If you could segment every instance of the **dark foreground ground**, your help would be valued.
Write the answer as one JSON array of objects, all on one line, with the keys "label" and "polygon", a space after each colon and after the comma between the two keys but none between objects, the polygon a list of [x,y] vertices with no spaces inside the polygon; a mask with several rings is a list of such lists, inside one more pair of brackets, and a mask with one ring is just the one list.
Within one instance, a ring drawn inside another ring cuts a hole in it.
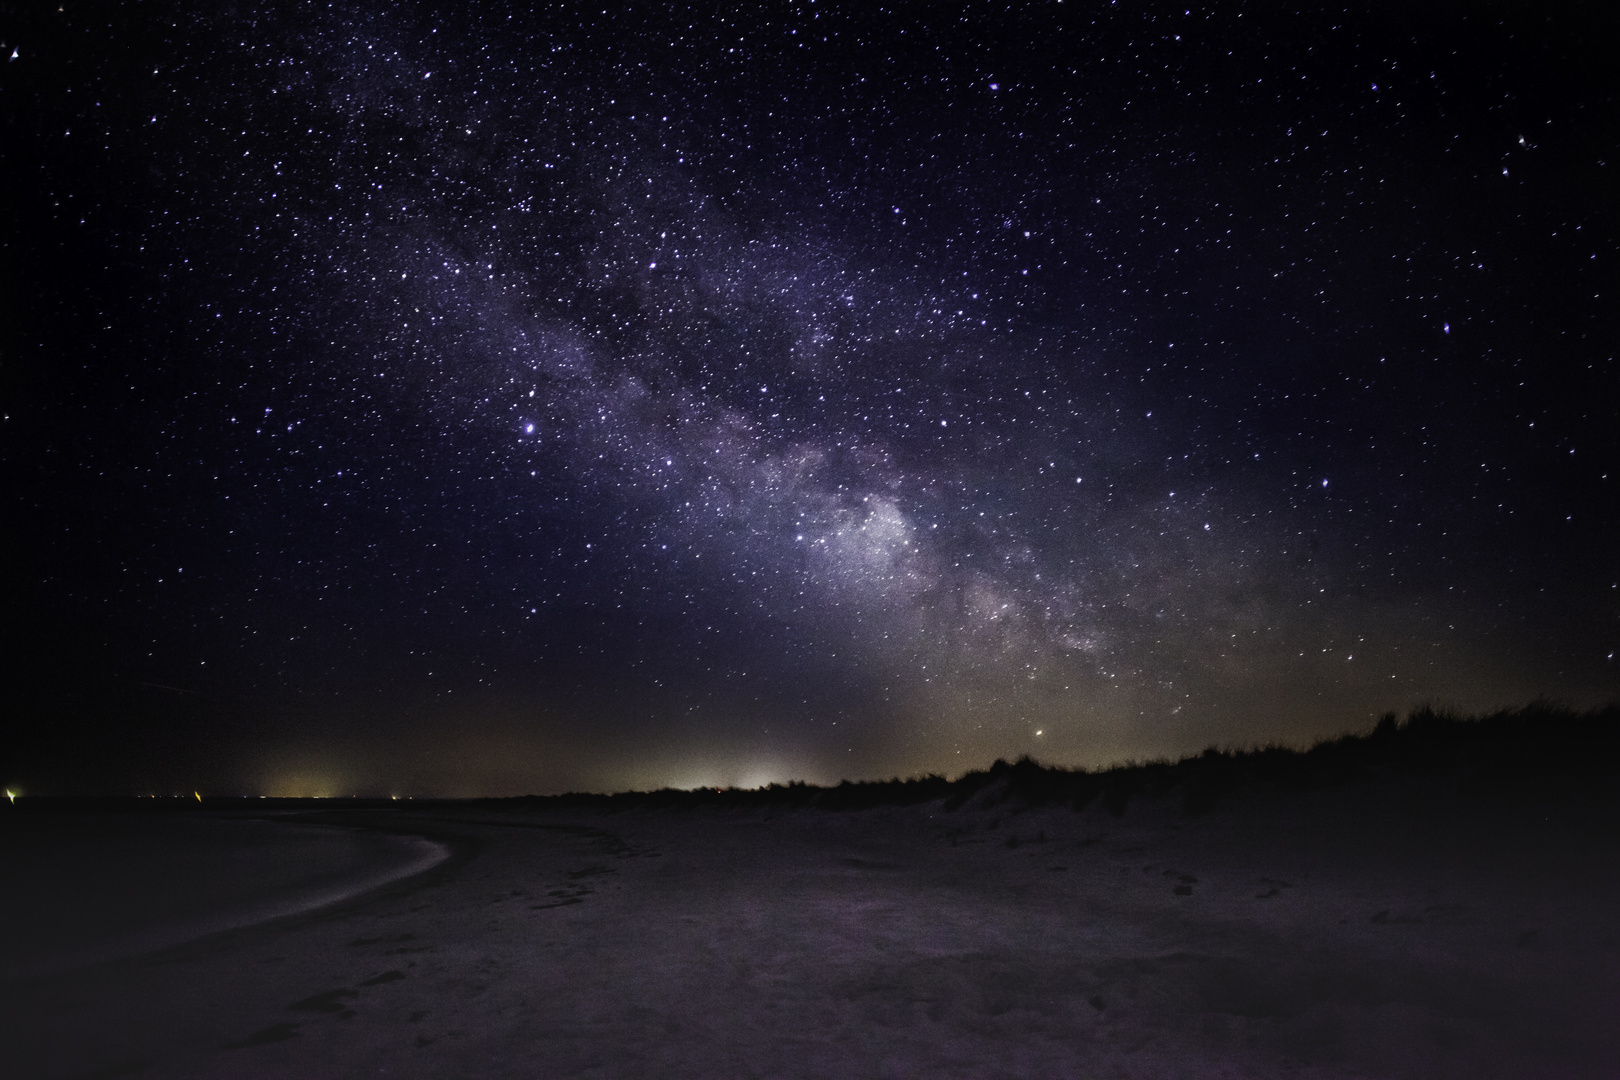
[{"label": "dark foreground ground", "polygon": [[1355,781],[1286,790],[1229,790],[1209,807],[1173,791],[1038,806],[1019,794],[1015,766],[983,779],[963,798],[851,810],[781,803],[547,800],[313,813],[299,820],[421,834],[452,848],[453,857],[420,875],[325,908],[151,953],[0,986],[5,1075],[21,1077],[999,1077],[1612,1077],[1620,1075],[1620,812],[1610,790],[1532,788],[1511,797],[1443,770],[1377,769]]}]

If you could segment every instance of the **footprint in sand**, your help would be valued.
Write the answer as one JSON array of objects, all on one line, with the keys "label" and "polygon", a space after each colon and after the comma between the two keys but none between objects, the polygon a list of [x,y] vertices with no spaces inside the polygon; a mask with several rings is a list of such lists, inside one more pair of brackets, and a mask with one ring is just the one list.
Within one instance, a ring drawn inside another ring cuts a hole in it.
[{"label": "footprint in sand", "polygon": [[358,997],[356,991],[345,987],[316,994],[286,1006],[289,1011],[303,1011],[333,1014],[345,1011],[347,1007],[344,1001]]},{"label": "footprint in sand", "polygon": [[1173,894],[1180,896],[1190,896],[1193,892],[1192,886],[1198,883],[1198,878],[1192,875],[1166,869],[1164,876],[1177,878],[1180,883],[1174,887]]},{"label": "footprint in sand", "polygon": [[1293,887],[1290,883],[1276,879],[1260,878],[1260,883],[1267,888],[1256,896],[1257,899],[1267,899],[1275,897],[1281,894],[1281,890]]},{"label": "footprint in sand", "polygon": [[1546,951],[1547,947],[1539,932],[1533,929],[1524,931],[1517,937],[1517,948],[1540,952]]},{"label": "footprint in sand", "polygon": [[1406,924],[1421,924],[1424,920],[1414,917],[1392,915],[1390,910],[1386,909],[1376,913],[1370,918],[1372,923],[1383,925]]},{"label": "footprint in sand", "polygon": [[[357,990],[346,987],[341,987],[304,998],[288,1005],[287,1010],[335,1015],[339,1019],[348,1019],[356,1015],[346,1003],[358,997]],[[300,1022],[271,1025],[251,1034],[239,1041],[223,1045],[227,1049],[242,1049],[286,1040],[299,1035]],[[376,986],[405,979],[404,971],[388,970],[358,983],[362,987]],[[363,939],[349,943],[351,947],[375,944],[385,939]],[[389,940],[410,939],[410,935]]]},{"label": "footprint in sand", "polygon": [[282,1023],[262,1029],[237,1042],[224,1044],[223,1049],[244,1049],[284,1041],[299,1035],[299,1023]]},{"label": "footprint in sand", "polygon": [[415,940],[415,934],[405,933],[397,935],[361,938],[348,942],[346,947],[355,948],[384,943],[395,943]]},{"label": "footprint in sand", "polygon": [[[583,903],[583,897],[590,894],[594,891],[591,887],[581,884],[549,891],[548,895],[554,899],[549,903],[529,905],[531,910],[544,910]],[[570,877],[577,876],[571,873]]]},{"label": "footprint in sand", "polygon": [[566,897],[551,903],[530,905],[530,910],[544,910],[579,904],[583,902],[579,897]]},{"label": "footprint in sand", "polygon": [[365,980],[361,981],[358,985],[362,987],[370,987],[404,979],[406,975],[400,970],[390,970]]}]

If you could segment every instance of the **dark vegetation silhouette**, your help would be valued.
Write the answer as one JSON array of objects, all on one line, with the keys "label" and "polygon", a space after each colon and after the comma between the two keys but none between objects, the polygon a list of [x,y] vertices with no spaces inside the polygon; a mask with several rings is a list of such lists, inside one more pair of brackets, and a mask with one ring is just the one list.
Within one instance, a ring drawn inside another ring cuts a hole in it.
[{"label": "dark vegetation silhouette", "polygon": [[1098,771],[1045,766],[1026,756],[950,780],[936,774],[902,780],[851,782],[825,787],[794,782],[755,789],[675,789],[607,795],[579,794],[504,800],[609,809],[688,809],[703,807],[850,810],[910,806],[942,799],[945,811],[1012,803],[1032,807],[1067,805],[1078,812],[1097,802],[1111,814],[1122,815],[1133,799],[1178,797],[1182,811],[1195,817],[1209,812],[1225,799],[1253,794],[1309,791],[1408,774],[1452,781],[1460,795],[1489,801],[1542,800],[1575,791],[1620,793],[1620,704],[1581,712],[1544,701],[1471,719],[1427,706],[1414,711],[1403,722],[1386,713],[1370,732],[1330,739],[1303,751],[1277,746],[1240,750],[1209,749],[1181,760],[1129,763]]},{"label": "dark vegetation silhouette", "polygon": [[937,775],[879,781],[848,781],[825,787],[798,781],[755,789],[705,789],[498,798],[393,800],[373,797],[314,799],[210,795],[161,798],[118,796],[33,796],[3,805],[8,814],[119,811],[182,813],[222,809],[402,809],[410,805],[538,806],[600,810],[720,808],[858,810],[941,802],[944,810],[1068,806],[1078,811],[1096,804],[1118,817],[1135,799],[1178,799],[1181,810],[1192,817],[1208,813],[1225,800],[1253,795],[1308,791],[1412,775],[1450,784],[1461,797],[1497,803],[1542,803],[1579,795],[1620,796],[1620,703],[1582,712],[1544,701],[1473,718],[1426,706],[1411,712],[1403,722],[1388,712],[1371,731],[1325,740],[1305,750],[1276,746],[1236,750],[1212,748],[1177,761],[1131,762],[1100,770],[1046,766],[1027,756],[950,779]]}]

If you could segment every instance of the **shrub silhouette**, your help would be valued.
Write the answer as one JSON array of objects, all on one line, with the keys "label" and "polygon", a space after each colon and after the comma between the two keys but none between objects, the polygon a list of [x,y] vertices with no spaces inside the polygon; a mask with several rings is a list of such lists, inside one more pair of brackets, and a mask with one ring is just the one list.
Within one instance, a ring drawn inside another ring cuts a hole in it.
[{"label": "shrub silhouette", "polygon": [[1194,816],[1210,813],[1225,799],[1247,793],[1307,791],[1367,781],[1383,774],[1454,778],[1461,793],[1482,800],[1545,799],[1570,790],[1617,792],[1614,764],[1620,755],[1620,705],[1580,712],[1546,701],[1470,719],[1426,705],[1411,712],[1403,723],[1387,712],[1370,731],[1323,741],[1303,751],[1276,746],[1237,750],[1211,748],[1183,760],[1130,763],[1099,771],[1045,766],[1026,756],[949,780],[937,774],[881,781],[845,781],[828,788],[797,781],[750,790],[712,789],[565,795],[536,800],[553,805],[587,806],[611,810],[637,808],[683,810],[706,806],[787,810],[809,806],[838,812],[908,806],[940,800],[946,812],[1014,804],[1023,808],[1065,804],[1079,812],[1098,800],[1111,815],[1123,815],[1133,800],[1179,793],[1182,812]]}]

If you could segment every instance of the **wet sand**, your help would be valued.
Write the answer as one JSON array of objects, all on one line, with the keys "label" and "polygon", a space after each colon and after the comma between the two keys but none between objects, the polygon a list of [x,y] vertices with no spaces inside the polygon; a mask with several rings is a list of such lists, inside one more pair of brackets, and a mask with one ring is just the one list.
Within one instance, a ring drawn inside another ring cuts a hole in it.
[{"label": "wet sand", "polygon": [[411,832],[450,846],[455,855],[427,872],[331,906],[145,955],[4,985],[7,1074],[23,1077],[518,1077],[729,1076],[786,1077],[1610,1077],[1620,1074],[1620,922],[1613,913],[1620,868],[1613,810],[1482,807],[1405,783],[1236,802],[1190,819],[1172,802],[1137,801],[1119,818],[1101,808],[1021,810],[988,792],[954,813],[937,803],[907,809],[589,812],[542,807],[460,806],[323,815],[308,819]]}]

